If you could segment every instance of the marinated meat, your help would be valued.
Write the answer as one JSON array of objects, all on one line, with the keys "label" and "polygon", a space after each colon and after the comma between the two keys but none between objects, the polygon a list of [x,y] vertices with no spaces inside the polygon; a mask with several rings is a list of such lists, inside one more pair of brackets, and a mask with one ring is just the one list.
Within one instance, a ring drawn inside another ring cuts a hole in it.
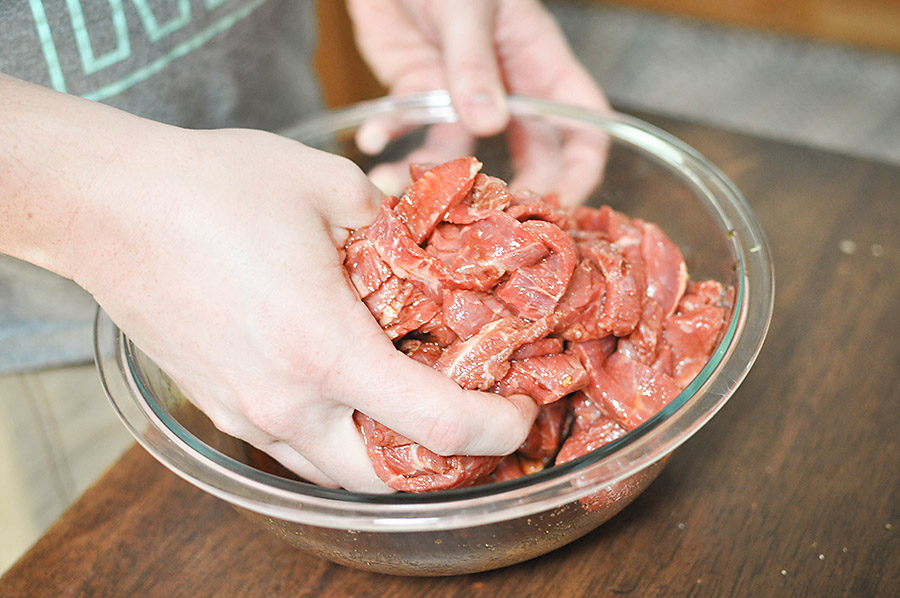
[{"label": "marinated meat", "polygon": [[448,209],[465,198],[472,186],[475,176],[481,168],[481,163],[474,158],[461,158],[430,168],[419,176],[400,198],[394,211],[398,219],[406,225],[410,236],[417,244],[427,237]]},{"label": "marinated meat", "polygon": [[469,156],[438,165],[411,164],[411,184],[400,198],[388,197],[372,225],[351,232],[345,246],[344,265],[353,287],[399,350],[450,377],[463,388],[529,396],[541,406],[528,438],[514,454],[504,457],[436,454],[361,413],[353,415],[377,474],[393,489],[420,492],[511,479],[577,458],[622,436],[652,417],[693,380],[714,351],[733,303],[732,290],[715,281],[690,282],[681,252],[657,225],[629,217],[606,206],[563,209],[554,198],[526,192],[511,194],[502,180],[479,172],[482,163]]},{"label": "marinated meat", "polygon": [[588,374],[578,359],[570,355],[559,353],[556,354],[528,357],[521,359],[511,359],[506,374],[491,388],[492,392],[506,396],[513,394],[526,394],[540,405],[552,403],[569,394],[586,386],[589,380]]}]

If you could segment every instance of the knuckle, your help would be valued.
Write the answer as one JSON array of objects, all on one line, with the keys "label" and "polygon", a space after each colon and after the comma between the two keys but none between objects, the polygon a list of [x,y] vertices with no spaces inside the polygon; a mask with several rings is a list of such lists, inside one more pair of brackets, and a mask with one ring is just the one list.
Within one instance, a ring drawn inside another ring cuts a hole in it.
[{"label": "knuckle", "polygon": [[284,423],[286,419],[284,409],[267,395],[255,394],[241,401],[240,410],[250,425],[263,432],[277,438],[282,438]]},{"label": "knuckle", "polygon": [[424,435],[422,444],[427,448],[440,455],[447,456],[465,453],[468,439],[468,431],[461,418],[455,412],[448,411],[434,419]]},{"label": "knuckle", "polygon": [[223,433],[234,438],[245,440],[248,434],[247,424],[242,419],[231,414],[223,412],[207,413],[214,426]]},{"label": "knuckle", "polygon": [[495,76],[495,71],[490,62],[475,56],[467,56],[460,59],[453,66],[453,76],[457,82],[458,86],[463,89],[471,88],[475,89],[479,89],[484,86],[484,81],[491,81]]},{"label": "knuckle", "polygon": [[504,455],[512,453],[524,443],[531,431],[537,411],[537,407],[531,400],[526,398],[526,400],[513,401],[507,399],[508,407],[505,411],[506,416],[495,420],[493,429],[497,430],[497,452]]}]

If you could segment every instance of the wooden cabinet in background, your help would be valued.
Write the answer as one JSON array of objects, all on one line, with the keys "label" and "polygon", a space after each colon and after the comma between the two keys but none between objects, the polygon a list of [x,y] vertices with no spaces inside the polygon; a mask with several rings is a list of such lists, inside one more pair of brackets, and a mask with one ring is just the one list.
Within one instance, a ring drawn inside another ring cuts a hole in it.
[{"label": "wooden cabinet in background", "polygon": [[900,0],[638,0],[592,0],[596,3],[645,9],[715,22],[721,24],[745,27],[864,47],[900,52]]},{"label": "wooden cabinet in background", "polygon": [[351,22],[343,0],[317,0],[318,34],[318,45],[314,63],[321,85],[325,105],[331,109],[351,103],[380,96],[386,91],[377,81],[358,52],[354,42]]}]

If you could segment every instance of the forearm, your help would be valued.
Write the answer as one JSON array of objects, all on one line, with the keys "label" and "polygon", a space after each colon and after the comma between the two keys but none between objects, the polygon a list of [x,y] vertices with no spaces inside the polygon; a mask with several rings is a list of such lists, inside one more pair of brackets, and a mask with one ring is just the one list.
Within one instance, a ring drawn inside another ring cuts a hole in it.
[{"label": "forearm", "polygon": [[0,251],[33,263],[70,278],[78,278],[81,264],[101,251],[109,251],[121,216],[130,210],[133,218],[136,206],[128,206],[123,182],[137,153],[150,154],[169,128],[103,105],[52,91],[0,74],[0,215]]}]

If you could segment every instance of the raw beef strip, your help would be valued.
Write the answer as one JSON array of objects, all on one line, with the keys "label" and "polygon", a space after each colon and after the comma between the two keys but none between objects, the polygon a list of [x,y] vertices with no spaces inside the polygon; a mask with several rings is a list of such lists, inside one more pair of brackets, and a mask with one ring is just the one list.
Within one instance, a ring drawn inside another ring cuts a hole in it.
[{"label": "raw beef strip", "polygon": [[583,390],[600,408],[604,413],[628,430],[635,428],[655,414],[678,394],[680,389],[673,378],[646,365],[638,362],[617,351],[607,358],[601,369],[592,371],[589,367],[590,382]]},{"label": "raw beef strip", "polygon": [[601,369],[606,361],[616,349],[617,345],[617,340],[614,336],[610,335],[602,338],[570,343],[567,352],[579,359],[586,371],[590,374]]},{"label": "raw beef strip", "polygon": [[627,336],[621,338],[618,343],[618,350],[626,356],[638,362],[649,365],[655,361],[658,343],[664,324],[664,317],[663,308],[654,300],[648,298],[645,302],[641,317],[637,327]]},{"label": "raw beef strip", "polygon": [[489,322],[505,317],[513,316],[512,311],[502,302],[489,293],[477,291],[457,290],[453,291],[444,291],[442,307],[442,313],[443,323],[452,330],[460,339],[466,339],[473,335]]},{"label": "raw beef strip", "polygon": [[351,282],[361,298],[365,298],[380,287],[392,274],[390,266],[383,261],[370,240],[363,234],[357,233],[346,243],[344,262],[350,278]]},{"label": "raw beef strip", "polygon": [[555,316],[556,324],[553,332],[568,341],[578,341],[602,338],[610,334],[609,330],[605,327],[605,319],[603,313],[606,301],[606,281],[599,267],[591,260],[583,259],[574,268],[568,289],[558,303]]},{"label": "raw beef strip", "polygon": [[398,344],[397,348],[413,359],[431,367],[432,367],[439,357],[443,350],[441,346],[436,343],[412,339],[403,339]]},{"label": "raw beef strip", "polygon": [[420,178],[429,170],[435,167],[436,163],[426,162],[411,162],[409,165],[410,180],[413,182]]},{"label": "raw beef strip", "polygon": [[577,260],[574,243],[564,231],[555,225],[545,221],[531,220],[523,223],[522,227],[533,234],[550,250],[549,255],[536,264],[520,266],[506,281],[499,285],[495,292],[496,296],[518,311],[524,317],[536,319],[549,315],[554,309],[567,287]]},{"label": "raw beef strip", "polygon": [[528,436],[518,451],[522,455],[530,459],[539,460],[547,463],[555,457],[561,446],[566,435],[570,420],[570,406],[568,398],[542,406]]},{"label": "raw beef strip", "polygon": [[503,458],[501,461],[490,474],[478,482],[478,484],[483,484],[507,481],[520,478],[526,475],[522,467],[518,454],[514,453]]},{"label": "raw beef strip", "polygon": [[391,275],[377,290],[367,295],[363,300],[372,314],[383,328],[391,326],[398,320],[400,312],[413,291],[412,283],[395,275]]},{"label": "raw beef strip", "polygon": [[664,359],[668,361],[668,372],[682,389],[687,386],[705,365],[721,334],[724,325],[726,312],[725,303],[727,299],[720,284],[713,282],[706,282],[696,286],[683,297],[675,313],[665,320],[661,336],[661,343],[664,349],[660,361]]},{"label": "raw beef strip", "polygon": [[440,313],[441,306],[413,283],[413,289],[394,323],[384,328],[385,333],[393,340],[401,337],[420,328],[430,321]]},{"label": "raw beef strip", "polygon": [[548,244],[538,233],[502,212],[494,212],[489,215],[468,225],[460,225],[457,233],[452,234],[446,229],[457,225],[444,224],[440,228],[440,236],[434,236],[428,246],[440,244],[439,251],[434,253],[441,256],[451,269],[461,274],[471,276],[483,271],[492,277],[496,281],[502,274],[536,263],[548,253]]},{"label": "raw beef strip", "polygon": [[642,311],[642,286],[635,276],[635,271],[632,262],[627,261],[618,247],[602,240],[595,240],[591,243],[579,243],[578,248],[582,257],[593,260],[603,274],[606,285],[606,297],[603,311],[598,325],[616,336],[623,336],[631,333],[638,324]]},{"label": "raw beef strip", "polygon": [[555,224],[561,228],[566,229],[570,228],[572,224],[569,212],[562,209],[553,195],[542,196],[532,195],[527,195],[523,197],[520,195],[519,199],[506,210],[510,216],[522,221],[533,219],[545,221]]},{"label": "raw beef strip", "polygon": [[616,243],[621,249],[630,248],[639,248],[642,234],[639,228],[625,215],[607,206],[603,206],[599,208],[592,208],[585,206],[575,206],[572,211],[575,230],[601,232],[612,242]]},{"label": "raw beef strip", "polygon": [[502,459],[501,457],[455,456],[442,456],[400,435],[360,412],[355,412],[354,418],[366,445],[368,455],[378,476],[392,489],[408,492],[421,492],[467,486],[488,475]]},{"label": "raw beef strip", "polygon": [[685,290],[687,279],[687,269],[681,252],[675,244],[665,235],[659,227],[652,223],[640,222],[643,234],[641,241],[641,253],[646,279],[646,296],[650,299],[655,300],[662,309],[665,317],[673,312]]},{"label": "raw beef strip", "polygon": [[561,338],[554,337],[546,337],[521,346],[514,351],[510,356],[510,360],[516,360],[545,355],[549,355],[562,352],[564,348],[564,344]]},{"label": "raw beef strip", "polygon": [[543,405],[554,402],[567,395],[584,387],[588,382],[588,375],[578,358],[567,354],[558,353],[553,355],[538,356],[515,360],[511,360],[506,375],[490,390],[504,396],[515,394],[524,394],[533,398],[538,404]]},{"label": "raw beef strip", "polygon": [[421,283],[435,296],[439,295],[441,288],[464,288],[476,290],[486,290],[492,287],[501,273],[486,273],[481,271],[469,276],[451,270],[439,259],[428,253],[414,242],[405,226],[396,216],[390,206],[390,202],[385,202],[374,223],[368,228],[367,235],[380,256],[390,267],[393,273],[402,278],[417,280]]},{"label": "raw beef strip", "polygon": [[446,222],[457,224],[469,224],[486,217],[492,213],[504,211],[509,204],[511,197],[503,180],[479,172],[475,177],[471,190],[465,197],[462,202],[457,203],[448,210],[444,218]]},{"label": "raw beef strip", "polygon": [[397,339],[418,328],[433,318],[440,310],[440,306],[426,294],[418,284],[392,275],[380,288],[363,299],[370,311],[391,339]]},{"label": "raw beef strip", "polygon": [[550,326],[544,319],[531,323],[517,317],[505,317],[487,324],[476,334],[465,340],[458,340],[449,346],[435,365],[436,369],[444,373],[464,388],[471,389],[486,390],[505,375],[509,367],[509,356],[520,346],[546,336]]},{"label": "raw beef strip", "polygon": [[562,464],[573,460],[583,455],[593,451],[626,434],[627,430],[615,421],[604,416],[593,421],[591,426],[582,429],[577,433],[573,433],[565,440],[556,457],[555,464]]},{"label": "raw beef strip", "polygon": [[444,213],[452,206],[462,200],[471,188],[476,174],[483,165],[473,157],[458,159],[433,167],[417,178],[400,198],[395,210],[397,218],[406,225],[412,238],[416,244],[421,243],[431,232]]},{"label": "raw beef strip", "polygon": [[425,336],[428,340],[437,344],[443,349],[449,346],[459,339],[452,329],[447,326],[443,321],[442,313],[438,313],[428,322],[422,325],[416,332],[416,334]]}]

